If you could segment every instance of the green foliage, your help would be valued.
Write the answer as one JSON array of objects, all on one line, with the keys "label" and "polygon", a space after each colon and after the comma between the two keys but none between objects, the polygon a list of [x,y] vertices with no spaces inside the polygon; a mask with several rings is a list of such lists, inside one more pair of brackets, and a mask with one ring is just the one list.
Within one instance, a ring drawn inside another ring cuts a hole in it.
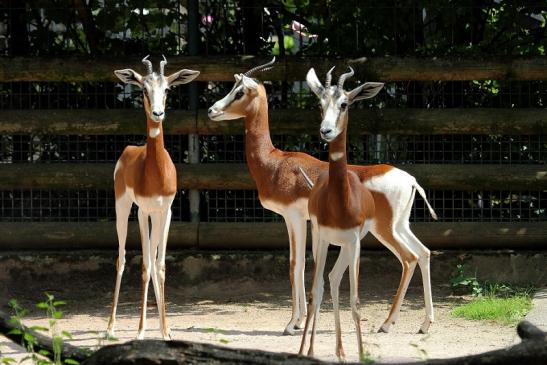
[{"label": "green foliage", "polygon": [[491,295],[476,298],[465,304],[454,309],[452,313],[455,316],[465,318],[471,320],[489,320],[508,325],[514,325],[526,315],[532,306],[531,297],[525,294],[517,294],[509,297],[498,297]]},{"label": "green foliage", "polygon": [[359,358],[360,363],[368,365],[371,364],[373,364],[375,361],[369,352],[365,351],[364,353],[360,354],[360,360]]},{"label": "green foliage", "polygon": [[[472,6],[468,2],[448,0],[399,1],[385,5],[372,0],[361,0],[357,3],[343,0],[283,0],[274,5],[269,4],[267,13],[260,2],[253,2],[244,9],[238,0],[200,2],[200,16],[199,29],[202,47],[208,54],[279,53],[279,46],[272,43],[271,36],[282,32],[287,53],[299,52],[310,55],[333,56],[409,55],[420,56],[484,55],[544,55],[547,41],[546,26],[547,7],[532,2],[484,1]],[[150,53],[178,54],[187,52],[187,4],[178,0],[110,0],[105,3],[97,1],[84,2],[85,11],[90,17],[82,17],[69,0],[37,0],[24,11],[30,42],[28,49],[35,55],[86,54],[107,54],[112,56]],[[316,36],[297,46],[290,27],[295,19],[305,25],[308,33]]]},{"label": "green foliage", "polygon": [[462,264],[457,264],[457,271],[455,275],[451,277],[449,281],[452,288],[454,292],[461,293],[471,293],[475,296],[479,296],[482,294],[483,290],[482,286],[479,282],[475,276],[471,276],[466,273],[466,266]]},{"label": "green foliage", "polygon": [[[30,354],[21,361],[31,360],[34,365],[47,365],[56,364],[54,365],[69,364],[74,365],[79,364],[76,360],[70,359],[61,360],[63,343],[64,339],[71,339],[72,335],[66,331],[59,331],[57,327],[57,322],[62,318],[63,312],[58,308],[67,304],[66,302],[55,299],[54,295],[48,293],[44,293],[46,297],[44,301],[37,303],[36,307],[45,311],[48,318],[48,327],[38,326],[34,326],[30,327],[31,330],[36,331],[48,332],[52,339],[53,354],[44,349],[36,351],[35,347],[37,343],[36,339],[32,333],[26,332],[22,324],[23,318],[28,314],[27,310],[23,309],[15,299],[10,300],[9,305],[15,313],[10,319],[10,324],[16,328],[9,332],[15,334],[22,335],[22,345],[26,350]],[[8,364],[10,360],[8,357],[8,362],[2,362],[1,364]],[[52,356],[54,361],[49,360]],[[4,357],[0,359],[4,361]]]}]

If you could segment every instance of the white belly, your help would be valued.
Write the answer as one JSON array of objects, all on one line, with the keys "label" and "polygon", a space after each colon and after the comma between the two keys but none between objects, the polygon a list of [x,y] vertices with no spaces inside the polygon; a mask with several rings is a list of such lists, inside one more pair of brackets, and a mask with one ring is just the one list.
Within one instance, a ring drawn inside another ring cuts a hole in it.
[{"label": "white belly", "polygon": [[147,197],[136,196],[134,201],[140,209],[144,212],[149,213],[161,211],[164,211],[170,208],[174,199],[174,195],[168,196],[164,196],[159,195],[155,196]]},{"label": "white belly", "polygon": [[345,229],[331,227],[318,225],[316,216],[312,216],[311,221],[313,225],[318,226],[320,239],[334,245],[341,246],[350,244],[354,244],[365,236],[370,229],[373,224],[373,220],[366,220],[362,225]]},{"label": "white belly", "polygon": [[281,204],[277,202],[266,200],[261,200],[261,203],[264,208],[272,211],[285,217],[288,215],[296,215],[301,217],[304,219],[309,219],[308,208],[308,198],[300,198],[288,204]]}]

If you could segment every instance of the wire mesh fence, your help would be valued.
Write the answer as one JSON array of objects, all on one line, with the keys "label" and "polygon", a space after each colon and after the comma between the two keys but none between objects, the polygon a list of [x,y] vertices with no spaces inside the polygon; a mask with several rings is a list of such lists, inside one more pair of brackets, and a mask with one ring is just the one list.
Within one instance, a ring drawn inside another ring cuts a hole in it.
[{"label": "wire mesh fence", "polygon": [[[291,8],[284,5],[256,6],[249,2],[201,0],[199,4],[200,55],[283,54],[324,57],[468,55],[473,46],[490,55],[540,54],[545,40],[545,17],[547,6],[530,4],[525,7],[496,1],[486,8],[469,1],[404,2],[395,6],[365,0],[358,3],[334,1],[323,14],[321,6],[305,5]],[[185,1],[167,0],[162,8],[147,6],[138,1],[113,2],[93,1],[92,14],[99,44],[92,44],[92,34],[85,34],[85,20],[75,8],[41,4],[37,8],[13,1],[0,3],[0,54],[7,56],[63,56],[69,54],[100,54],[100,50],[111,56],[127,54],[137,57],[150,53],[172,56],[188,54],[187,10]],[[483,135],[371,135],[350,137],[349,158],[354,163],[434,164],[546,164],[547,137],[542,135],[493,136]],[[544,81],[484,81],[404,81],[388,83],[375,100],[358,103],[357,108],[545,108],[547,89]],[[53,109],[75,109],[87,113],[100,109],[142,109],[142,93],[136,88],[112,82],[0,82],[0,110]],[[0,163],[110,163],[114,164],[126,145],[146,143],[142,116],[143,135],[4,135],[0,137]],[[97,221],[114,219],[113,191],[87,190],[37,190],[0,191],[1,221]],[[544,191],[470,191],[427,191],[430,200],[443,221],[546,221],[547,198]],[[215,222],[259,222],[280,221],[280,217],[262,208],[255,191],[209,191],[201,191],[201,220]],[[200,136],[200,163],[241,163],[245,162],[244,135]],[[291,108],[309,109],[319,120],[316,98],[303,83],[266,82],[270,109]],[[327,159],[327,148],[314,134],[298,136],[274,136],[274,144],[281,149],[307,152],[318,158]],[[205,109],[228,92],[233,84],[228,82],[198,82],[198,108]],[[187,136],[166,136],[166,146],[175,163],[188,162]],[[178,86],[167,98],[167,124],[170,109],[189,109],[188,86]],[[189,220],[187,191],[179,191],[173,206],[173,220]],[[417,199],[412,214],[412,221],[430,221],[421,199]],[[520,34],[521,43],[511,44],[514,34]],[[320,26],[306,19],[324,19]]]}]

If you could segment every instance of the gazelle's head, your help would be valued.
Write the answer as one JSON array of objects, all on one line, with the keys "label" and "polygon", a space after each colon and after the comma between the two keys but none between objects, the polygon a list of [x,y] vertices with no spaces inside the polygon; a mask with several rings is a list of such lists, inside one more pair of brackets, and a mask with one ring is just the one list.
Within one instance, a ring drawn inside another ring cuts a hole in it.
[{"label": "gazelle's head", "polygon": [[165,116],[165,107],[166,97],[169,89],[174,86],[188,83],[195,79],[201,73],[198,71],[183,69],[168,76],[164,76],[164,68],[167,62],[164,56],[160,64],[160,68],[159,73],[153,72],[152,64],[148,59],[147,55],[141,62],[146,66],[147,73],[144,76],[131,69],[114,70],[114,74],[124,83],[138,85],[143,91],[143,103],[148,119],[158,123],[162,122]]},{"label": "gazelle's head", "polygon": [[327,73],[324,87],[320,82],[313,68],[308,71],[306,78],[307,84],[319,99],[322,113],[322,119],[320,131],[321,138],[327,142],[331,142],[347,128],[348,112],[349,106],[355,101],[374,97],[380,91],[384,84],[377,82],[368,82],[361,85],[350,91],[344,91],[343,86],[346,79],[354,75],[353,69],[349,67],[350,71],[341,75],[337,85],[331,87],[332,73],[334,66]]},{"label": "gazelle's head", "polygon": [[240,119],[239,118],[245,117],[247,108],[258,94],[258,89],[259,85],[257,81],[250,76],[256,72],[270,70],[275,61],[275,56],[269,63],[255,67],[244,73],[238,74],[234,74],[235,84],[229,93],[223,98],[217,101],[213,106],[208,109],[208,117],[214,121]]}]

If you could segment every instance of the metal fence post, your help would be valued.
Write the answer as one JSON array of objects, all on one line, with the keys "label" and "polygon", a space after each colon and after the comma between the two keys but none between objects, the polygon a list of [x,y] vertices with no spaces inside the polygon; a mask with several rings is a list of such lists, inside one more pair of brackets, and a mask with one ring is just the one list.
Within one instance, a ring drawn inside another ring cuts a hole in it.
[{"label": "metal fence post", "polygon": [[[199,0],[188,0],[188,48],[190,56],[196,56],[199,52]],[[196,189],[189,189],[189,200],[190,218],[191,222],[200,222],[200,192]],[[190,164],[198,164],[200,159],[199,152],[199,136],[196,134],[189,134],[188,139],[188,158]],[[195,111],[195,122],[197,128],[197,118],[199,97],[198,84],[195,82],[189,84],[189,102],[190,110]]]}]

